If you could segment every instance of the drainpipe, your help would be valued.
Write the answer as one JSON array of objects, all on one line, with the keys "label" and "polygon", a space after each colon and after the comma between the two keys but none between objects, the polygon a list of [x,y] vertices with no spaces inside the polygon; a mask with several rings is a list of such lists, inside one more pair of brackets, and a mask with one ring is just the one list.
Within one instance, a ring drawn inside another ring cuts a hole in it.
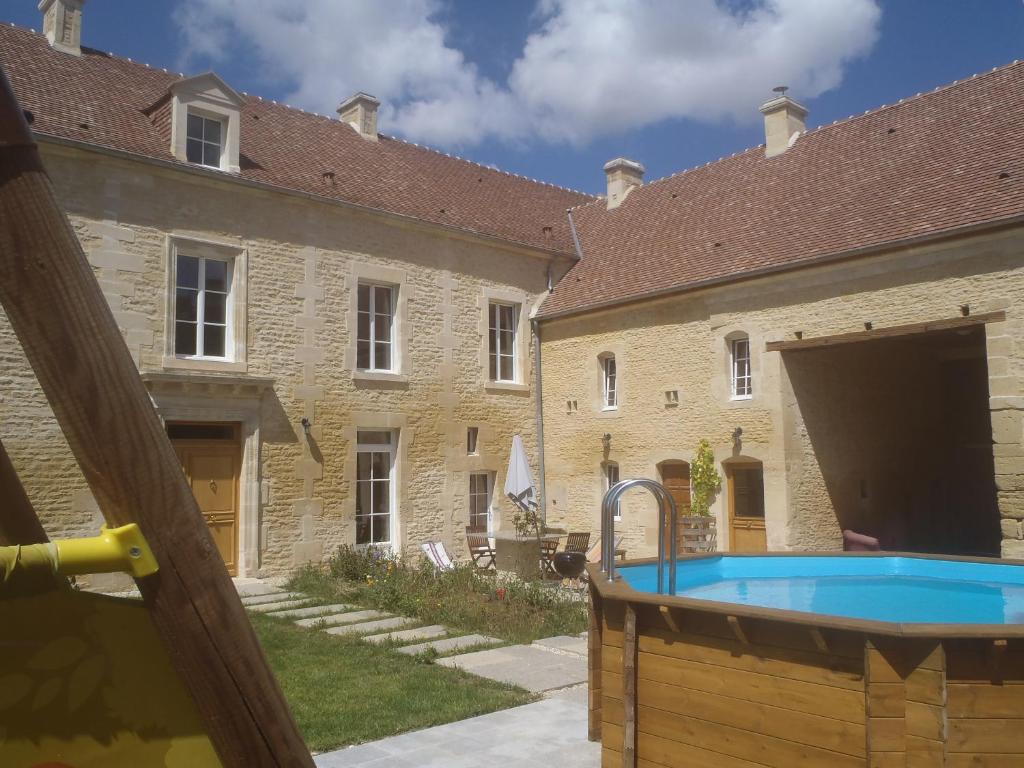
[{"label": "drainpipe", "polygon": [[539,323],[535,318],[531,318],[531,326],[533,337],[535,364],[535,407],[536,425],[538,444],[540,509],[542,522],[546,524],[546,479],[542,404],[542,379],[540,329]]}]

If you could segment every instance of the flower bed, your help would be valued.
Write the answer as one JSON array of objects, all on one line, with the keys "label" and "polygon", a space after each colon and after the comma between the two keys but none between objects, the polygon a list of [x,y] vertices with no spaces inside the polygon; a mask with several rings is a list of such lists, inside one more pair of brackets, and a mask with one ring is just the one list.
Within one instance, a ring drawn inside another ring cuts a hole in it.
[{"label": "flower bed", "polygon": [[294,589],[339,602],[347,602],[416,618],[431,624],[442,624],[453,629],[479,633],[525,644],[541,637],[576,634],[587,629],[586,604],[575,594],[535,582],[524,582],[489,571],[481,571],[470,565],[458,566],[450,572],[437,572],[428,564],[414,566],[393,555],[375,549],[359,550],[343,546],[332,557],[326,569],[309,567],[297,572],[290,585]]}]

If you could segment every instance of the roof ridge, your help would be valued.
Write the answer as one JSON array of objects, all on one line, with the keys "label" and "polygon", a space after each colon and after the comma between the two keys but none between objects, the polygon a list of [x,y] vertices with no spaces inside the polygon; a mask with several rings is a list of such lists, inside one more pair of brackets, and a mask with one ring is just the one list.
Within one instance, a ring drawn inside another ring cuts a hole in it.
[{"label": "roof ridge", "polygon": [[600,196],[595,195],[571,188],[504,170],[496,166],[488,165],[466,158],[461,157],[430,146],[389,134],[380,133],[384,138],[415,147],[419,149],[441,155],[454,160],[507,176],[524,180],[563,191],[577,194],[592,198],[586,204],[600,200]]},{"label": "roof ridge", "polygon": [[[854,121],[873,116],[889,109],[903,106],[952,88],[961,86],[981,78],[985,78],[1022,64],[1022,60],[1016,59],[1011,62],[940,85],[928,91],[924,91],[889,104],[885,104],[850,116],[822,124],[801,134],[801,137],[817,134],[825,130],[844,125]],[[707,162],[683,169],[641,185],[638,189],[648,189],[656,185],[704,168],[729,160],[756,150],[762,149],[765,145],[762,143]],[[572,208],[581,208],[596,201],[591,201]]]}]

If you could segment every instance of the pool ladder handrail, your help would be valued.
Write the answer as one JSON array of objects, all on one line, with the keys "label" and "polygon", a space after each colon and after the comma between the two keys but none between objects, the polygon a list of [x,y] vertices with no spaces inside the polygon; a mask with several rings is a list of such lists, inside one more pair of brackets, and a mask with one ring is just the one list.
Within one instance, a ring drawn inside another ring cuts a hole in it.
[{"label": "pool ladder handrail", "polygon": [[669,532],[668,553],[669,572],[668,595],[676,595],[677,534],[678,520],[678,509],[676,503],[666,487],[660,483],[650,479],[638,478],[621,481],[612,486],[605,494],[602,504],[601,532],[602,554],[601,566],[609,582],[615,581],[615,568],[614,519],[620,509],[621,497],[632,488],[641,487],[648,489],[655,497],[658,502],[658,549],[657,594],[664,594],[664,569],[666,557],[665,526],[667,508],[669,519]]}]

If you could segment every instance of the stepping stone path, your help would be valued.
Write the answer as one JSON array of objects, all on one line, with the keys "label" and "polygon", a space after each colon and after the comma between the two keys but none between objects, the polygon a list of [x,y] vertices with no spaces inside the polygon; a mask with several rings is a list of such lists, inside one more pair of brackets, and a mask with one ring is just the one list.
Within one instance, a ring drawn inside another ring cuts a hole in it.
[{"label": "stepping stone path", "polygon": [[365,641],[374,644],[382,644],[389,641],[398,644],[432,639],[446,636],[449,632],[449,628],[440,625],[429,626],[371,635],[363,637]]},{"label": "stepping stone path", "polygon": [[449,637],[444,639],[407,646],[397,649],[400,653],[414,655],[429,650],[433,650],[440,654],[471,647],[477,647],[502,642],[496,639],[477,634],[471,634],[457,637]]},{"label": "stepping stone path", "polygon": [[587,680],[587,635],[545,638],[532,644],[481,649],[482,646],[502,644],[502,640],[478,634],[459,634],[443,625],[415,626],[418,620],[345,604],[323,604],[315,598],[264,583],[255,582],[238,586],[239,593],[245,609],[288,620],[299,626],[336,635],[357,636],[373,644],[394,643],[401,654],[414,655],[431,650],[443,656],[436,663],[499,681],[514,684],[533,692],[561,696]]}]

